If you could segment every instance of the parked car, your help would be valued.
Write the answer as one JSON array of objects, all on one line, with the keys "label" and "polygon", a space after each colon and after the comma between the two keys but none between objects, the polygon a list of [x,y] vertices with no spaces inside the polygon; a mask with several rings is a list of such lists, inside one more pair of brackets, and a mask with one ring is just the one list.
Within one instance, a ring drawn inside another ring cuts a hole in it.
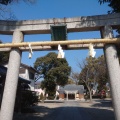
[{"label": "parked car", "polygon": [[102,99],[106,98],[106,94],[105,90],[101,90],[98,94],[99,98]]}]

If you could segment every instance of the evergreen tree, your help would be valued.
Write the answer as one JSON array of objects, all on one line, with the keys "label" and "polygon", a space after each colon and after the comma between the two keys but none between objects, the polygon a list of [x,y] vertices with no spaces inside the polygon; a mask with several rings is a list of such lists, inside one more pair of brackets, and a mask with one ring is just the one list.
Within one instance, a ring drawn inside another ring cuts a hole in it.
[{"label": "evergreen tree", "polygon": [[70,74],[71,69],[69,65],[68,64],[68,63],[65,58],[63,59],[64,58],[59,58],[58,60],[57,55],[57,54],[53,52],[49,53],[46,56],[37,58],[34,65],[35,69],[37,69],[38,70],[40,74],[38,74],[36,79],[44,78],[42,79],[44,79],[41,84],[42,89],[43,88],[46,88],[46,92],[49,93],[54,92],[56,88],[56,85],[60,85],[63,86],[67,84],[68,82],[68,78]]}]

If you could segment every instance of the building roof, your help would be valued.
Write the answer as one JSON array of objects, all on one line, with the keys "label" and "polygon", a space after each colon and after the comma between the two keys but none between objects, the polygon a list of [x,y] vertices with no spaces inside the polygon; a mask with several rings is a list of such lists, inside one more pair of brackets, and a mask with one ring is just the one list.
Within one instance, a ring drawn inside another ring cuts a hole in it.
[{"label": "building roof", "polygon": [[65,93],[65,91],[72,91],[70,92],[74,91],[78,91],[78,93],[83,93],[84,91],[84,86],[82,85],[69,84],[63,87],[60,87],[58,91],[61,93]]},{"label": "building roof", "polygon": [[22,66],[30,70],[35,73],[39,73],[36,69],[32,67],[25,64],[21,63],[21,67]]},{"label": "building roof", "polygon": [[[1,65],[0,66],[0,76],[4,76],[5,78],[7,71],[7,67],[5,67]],[[21,77],[19,77],[19,80],[22,82],[30,84],[30,80],[25,79]]]}]

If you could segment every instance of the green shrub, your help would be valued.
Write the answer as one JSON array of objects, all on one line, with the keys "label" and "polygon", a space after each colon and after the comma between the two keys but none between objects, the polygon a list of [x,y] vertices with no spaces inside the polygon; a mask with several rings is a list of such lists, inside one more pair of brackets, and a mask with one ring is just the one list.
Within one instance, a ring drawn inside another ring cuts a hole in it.
[{"label": "green shrub", "polygon": [[22,97],[21,102],[22,106],[27,107],[28,107],[37,103],[38,101],[38,95],[37,97],[36,92],[27,90],[22,92]]},{"label": "green shrub", "polygon": [[34,105],[37,104],[38,100],[38,95],[37,97],[36,92],[27,90],[23,90],[25,91],[21,91],[21,98],[17,93],[16,100],[15,109],[16,113],[17,111],[21,112],[20,111],[22,112],[24,109],[29,108],[29,107]]}]

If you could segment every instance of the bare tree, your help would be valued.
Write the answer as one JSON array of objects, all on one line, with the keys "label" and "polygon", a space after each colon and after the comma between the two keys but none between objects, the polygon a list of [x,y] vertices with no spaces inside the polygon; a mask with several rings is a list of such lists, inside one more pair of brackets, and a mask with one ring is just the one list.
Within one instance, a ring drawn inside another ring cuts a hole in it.
[{"label": "bare tree", "polygon": [[101,57],[95,58],[90,57],[85,59],[82,63],[78,62],[78,66],[81,70],[80,73],[73,72],[73,74],[72,74],[74,77],[75,78],[78,80],[79,80],[79,84],[81,84],[85,85],[88,91],[90,97],[90,101],[92,101],[92,92],[94,88],[95,88],[98,83],[99,87],[99,88],[103,89],[101,88],[107,83],[108,79],[106,70],[106,66],[104,58],[104,56],[99,56]]},{"label": "bare tree", "polygon": [[74,81],[76,85],[78,85],[79,79],[79,74],[81,73],[75,72],[72,70],[71,72],[71,76],[70,76],[73,81]]},{"label": "bare tree", "polygon": [[0,0],[0,4],[7,5],[13,3],[18,3],[22,1],[28,3],[32,3],[32,4],[36,2],[38,0]]},{"label": "bare tree", "polygon": [[86,86],[89,92],[90,100],[91,103],[92,101],[92,91],[95,84],[96,78],[93,74],[95,73],[95,70],[92,62],[93,58],[91,57],[89,58],[87,58],[85,62],[84,60],[82,64],[80,63],[78,63],[78,64],[81,69],[81,73],[80,71],[79,78],[80,82],[83,82]]},{"label": "bare tree", "polygon": [[36,0],[0,0],[0,19],[3,20],[16,20],[17,19],[15,15],[14,16],[14,11],[11,11],[11,7],[13,7],[10,5],[15,4],[19,4],[20,2],[24,2],[30,4],[34,4],[38,1]]}]

